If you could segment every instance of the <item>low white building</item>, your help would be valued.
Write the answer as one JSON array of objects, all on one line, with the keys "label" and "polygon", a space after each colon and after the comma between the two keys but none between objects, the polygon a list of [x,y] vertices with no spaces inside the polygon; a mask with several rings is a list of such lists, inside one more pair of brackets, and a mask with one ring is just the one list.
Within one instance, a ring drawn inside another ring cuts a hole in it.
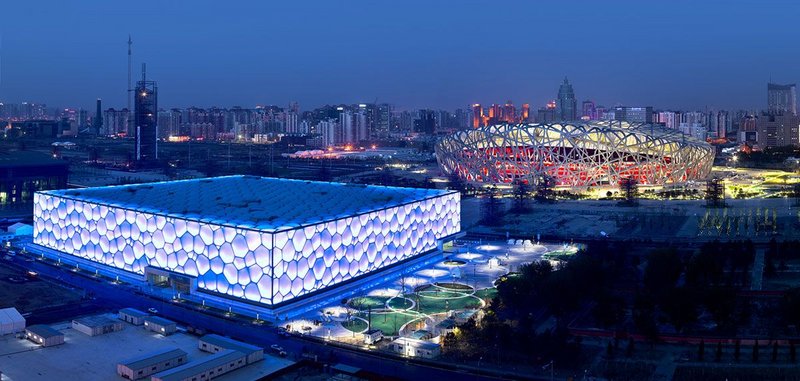
[{"label": "low white building", "polygon": [[163,318],[155,316],[149,316],[144,319],[144,326],[147,330],[159,333],[165,336],[171,335],[177,331],[177,324],[170,320]]},{"label": "low white building", "polygon": [[24,331],[26,326],[26,320],[15,308],[11,307],[0,309],[0,336]]},{"label": "low white building", "polygon": [[263,348],[229,338],[214,334],[209,334],[199,338],[198,347],[201,351],[215,353],[223,351],[227,349],[234,350],[245,354],[248,364],[254,363],[263,359]]},{"label": "low white building", "polygon": [[117,364],[117,373],[122,377],[132,380],[136,380],[150,376],[156,373],[164,371],[187,363],[187,353],[181,349],[173,348],[167,348],[123,361]]},{"label": "low white building", "polygon": [[378,329],[371,329],[364,332],[363,333],[364,344],[371,345],[383,339],[383,334],[382,330]]},{"label": "low white building", "polygon": [[441,352],[441,348],[439,344],[433,343],[428,341],[412,339],[413,338],[400,337],[393,341],[389,346],[390,350],[394,352],[408,357],[433,358],[439,356]]},{"label": "low white building", "polygon": [[139,310],[132,308],[123,308],[118,311],[118,315],[119,319],[134,325],[143,325],[146,317],[150,316],[149,314]]},{"label": "low white building", "polygon": [[89,336],[95,336],[122,330],[124,326],[122,322],[103,316],[90,316],[92,317],[87,317],[76,319],[72,321],[72,328]]},{"label": "low white building", "polygon": [[61,331],[56,330],[49,326],[43,325],[32,325],[25,329],[27,339],[44,347],[48,347],[63,344],[64,342],[64,335]]},{"label": "low white building", "polygon": [[203,358],[156,374],[152,376],[151,381],[166,381],[209,380],[240,368],[247,366],[246,356],[242,353],[234,350],[225,350]]}]

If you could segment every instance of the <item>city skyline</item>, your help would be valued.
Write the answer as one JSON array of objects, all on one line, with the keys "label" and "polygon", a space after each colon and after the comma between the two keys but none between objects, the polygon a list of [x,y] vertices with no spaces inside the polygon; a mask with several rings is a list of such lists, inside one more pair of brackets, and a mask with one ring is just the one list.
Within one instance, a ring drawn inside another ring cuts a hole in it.
[{"label": "city skyline", "polygon": [[[578,101],[593,100],[600,106],[649,104],[662,109],[748,109],[765,107],[764,83],[794,83],[800,56],[785,49],[799,34],[781,27],[791,20],[793,2],[754,2],[692,4],[692,13],[677,4],[637,4],[622,2],[609,5],[582,3],[580,7],[561,7],[557,4],[510,3],[502,23],[483,20],[483,13],[492,3],[471,2],[456,9],[449,4],[407,4],[402,7],[365,3],[334,4],[315,2],[264,6],[254,2],[242,7],[195,6],[187,13],[183,4],[158,4],[158,11],[146,17],[148,28],[141,27],[142,16],[153,7],[136,4],[110,12],[102,2],[86,2],[74,6],[45,1],[34,4],[8,4],[10,11],[25,14],[37,9],[37,23],[11,18],[0,28],[3,40],[0,100],[10,103],[28,101],[89,109],[98,97],[108,106],[121,108],[126,104],[127,37],[133,35],[134,67],[147,62],[150,76],[161,84],[161,104],[170,107],[273,104],[282,105],[295,101],[310,108],[326,104],[387,102],[404,109],[425,108],[456,109],[472,103],[491,104],[509,99],[538,108],[557,97],[557,85],[568,75]],[[64,18],[71,20],[69,28],[60,28],[55,42],[51,25]],[[378,17],[389,12],[393,18]]]}]

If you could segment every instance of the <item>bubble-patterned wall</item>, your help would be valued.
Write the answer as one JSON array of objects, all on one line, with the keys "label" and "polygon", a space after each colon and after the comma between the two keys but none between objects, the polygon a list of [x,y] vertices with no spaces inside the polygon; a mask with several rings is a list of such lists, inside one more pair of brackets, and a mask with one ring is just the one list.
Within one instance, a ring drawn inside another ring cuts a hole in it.
[{"label": "bubble-patterned wall", "polygon": [[437,196],[333,220],[270,231],[208,222],[110,205],[61,195],[56,192],[40,192],[34,196],[34,243],[52,249],[137,274],[144,274],[145,267],[150,266],[196,277],[198,288],[269,305],[278,304],[359,276],[436,248],[438,240],[460,232],[460,198],[458,193],[442,193]]}]

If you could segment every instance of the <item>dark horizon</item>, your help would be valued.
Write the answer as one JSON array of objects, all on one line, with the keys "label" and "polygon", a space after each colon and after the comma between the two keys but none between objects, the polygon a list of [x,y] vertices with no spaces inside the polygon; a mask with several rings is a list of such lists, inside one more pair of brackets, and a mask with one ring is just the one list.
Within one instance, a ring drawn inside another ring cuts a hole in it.
[{"label": "dark horizon", "polygon": [[61,107],[81,107],[91,110],[96,98],[103,98],[103,107],[126,107],[128,33],[133,37],[133,80],[140,78],[141,63],[147,62],[148,78],[159,82],[161,107],[286,105],[297,100],[304,111],[324,104],[388,102],[400,109],[433,108],[454,110],[472,103],[530,103],[532,110],[555,98],[561,81],[568,76],[579,101],[592,100],[599,105],[653,106],[660,109],[761,109],[766,107],[766,82],[793,83],[799,79],[800,53],[791,48],[800,35],[794,23],[800,4],[782,1],[695,2],[645,3],[623,1],[612,4],[588,2],[573,4],[515,2],[503,4],[489,2],[445,3],[412,2],[396,3],[351,2],[343,4],[315,1],[287,4],[249,2],[243,6],[222,6],[217,2],[167,3],[148,1],[116,5],[95,0],[72,4],[45,1],[4,4],[8,15],[37,15],[33,17],[8,17],[0,27],[2,58],[0,101],[9,103],[34,102]]}]

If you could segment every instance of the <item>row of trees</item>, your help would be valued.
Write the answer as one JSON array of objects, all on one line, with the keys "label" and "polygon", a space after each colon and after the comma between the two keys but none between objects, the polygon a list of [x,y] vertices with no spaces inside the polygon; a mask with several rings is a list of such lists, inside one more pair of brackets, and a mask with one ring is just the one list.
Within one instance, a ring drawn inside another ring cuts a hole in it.
[{"label": "row of trees", "polygon": [[[459,327],[458,334],[446,337],[443,344],[447,353],[454,357],[476,360],[489,354],[504,359],[553,359],[557,362],[571,362],[579,354],[579,342],[570,338],[566,330],[567,318],[581,309],[587,303],[602,301],[609,298],[609,286],[611,279],[619,275],[620,264],[616,263],[621,257],[619,253],[625,253],[625,248],[600,244],[589,250],[580,252],[555,269],[550,261],[538,261],[522,266],[517,274],[513,274],[497,285],[498,293],[485,310],[485,314],[479,325],[473,320]],[[542,332],[536,331],[542,317],[552,313],[556,318],[556,328]]]}]

